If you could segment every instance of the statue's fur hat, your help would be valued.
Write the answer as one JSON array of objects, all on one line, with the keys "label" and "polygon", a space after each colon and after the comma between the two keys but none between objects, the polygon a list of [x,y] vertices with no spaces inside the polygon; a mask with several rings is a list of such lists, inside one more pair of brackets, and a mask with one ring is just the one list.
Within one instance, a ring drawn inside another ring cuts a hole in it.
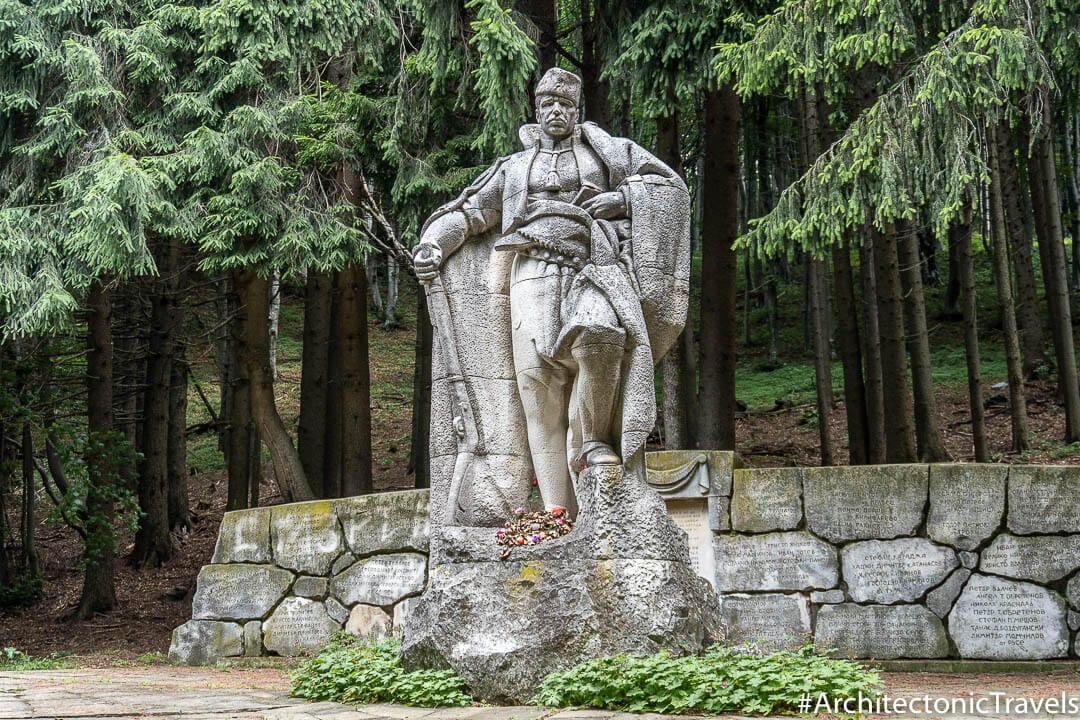
[{"label": "statue's fur hat", "polygon": [[580,77],[570,72],[554,66],[546,72],[537,85],[535,92],[536,97],[547,95],[557,96],[570,100],[576,105],[580,105],[580,96],[582,81]]}]

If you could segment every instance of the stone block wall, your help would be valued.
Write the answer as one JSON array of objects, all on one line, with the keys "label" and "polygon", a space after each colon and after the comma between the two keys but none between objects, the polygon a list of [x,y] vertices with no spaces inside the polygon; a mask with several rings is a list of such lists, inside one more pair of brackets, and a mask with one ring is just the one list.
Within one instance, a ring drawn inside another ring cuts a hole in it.
[{"label": "stone block wall", "polygon": [[400,625],[411,604],[426,585],[428,541],[428,491],[405,491],[334,500],[291,504],[225,513],[211,564],[201,568],[193,600],[192,619],[174,630],[169,657],[187,664],[200,664],[231,656],[292,655],[321,648],[335,631],[345,628],[362,635],[384,636]]},{"label": "stone block wall", "polygon": [[[730,643],[754,642],[763,650],[791,648],[806,640],[853,658],[1042,659],[1080,657],[1080,468],[1053,466],[956,465],[903,465],[864,467],[737,469],[731,453],[674,452],[649,454],[650,481],[662,494],[673,519],[687,530],[695,568],[714,585]],[[338,628],[376,637],[398,628],[427,581],[428,492],[409,491],[233,512],[225,515],[212,563],[200,571],[191,620],[175,630],[170,655],[181,662],[204,663],[235,655],[293,654],[319,649]]]},{"label": "stone block wall", "polygon": [[959,464],[734,470],[730,503],[730,531],[714,533],[713,544],[716,586],[731,642],[755,642],[768,649],[789,648],[807,639],[852,658],[1050,659],[1080,656],[1080,468]]}]

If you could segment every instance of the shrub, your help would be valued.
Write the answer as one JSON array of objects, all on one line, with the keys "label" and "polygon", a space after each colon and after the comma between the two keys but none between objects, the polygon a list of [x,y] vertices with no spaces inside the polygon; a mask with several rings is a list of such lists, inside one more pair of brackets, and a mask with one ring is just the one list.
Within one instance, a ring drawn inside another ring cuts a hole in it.
[{"label": "shrub", "polygon": [[648,657],[625,655],[590,660],[565,672],[549,675],[542,683],[534,699],[537,703],[550,706],[584,706],[628,712],[682,713],[691,712],[710,715],[730,713],[755,714],[793,713],[799,711],[799,699],[808,694],[815,698],[821,693],[837,698],[854,697],[861,691],[865,696],[875,696],[883,686],[877,674],[856,663],[834,659],[818,654],[809,645],[795,652],[781,652],[763,656],[740,652],[736,649],[715,646],[699,656],[673,657],[664,652]]},{"label": "shrub", "polygon": [[400,641],[394,639],[366,642],[345,633],[338,633],[319,654],[290,673],[291,693],[295,696],[315,700],[354,703],[368,703],[391,702],[420,707],[465,706],[473,702],[463,679],[451,670],[424,670],[408,672],[399,665]]},{"label": "shrub", "polygon": [[72,667],[71,657],[69,653],[52,653],[46,656],[35,658],[22,651],[12,647],[2,647],[0,651],[0,669],[10,671],[21,671],[44,670],[63,669]]}]

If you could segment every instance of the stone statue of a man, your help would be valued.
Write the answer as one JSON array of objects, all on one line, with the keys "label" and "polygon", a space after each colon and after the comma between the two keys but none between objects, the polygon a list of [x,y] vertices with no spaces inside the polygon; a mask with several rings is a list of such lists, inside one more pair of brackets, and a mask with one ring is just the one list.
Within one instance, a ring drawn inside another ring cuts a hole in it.
[{"label": "stone statue of a man", "polygon": [[[535,92],[538,125],[524,125],[519,134],[525,149],[498,161],[452,202],[436,211],[425,225],[414,259],[417,276],[424,283],[440,277],[455,309],[452,319],[434,317],[434,322],[453,322],[456,348],[442,348],[442,357],[455,352],[469,365],[469,325],[496,328],[491,344],[509,341],[511,369],[475,367],[498,361],[497,349],[457,372],[476,383],[503,376],[513,377],[516,397],[496,398],[485,407],[471,407],[471,415],[487,425],[488,438],[510,430],[523,415],[531,474],[509,459],[505,475],[489,465],[483,476],[503,485],[494,504],[512,508],[528,489],[529,475],[535,476],[545,507],[575,508],[572,478],[583,467],[637,462],[656,417],[652,366],[668,348],[685,322],[689,268],[688,198],[685,185],[676,173],[631,140],[614,138],[592,123],[578,123],[581,79],[555,67],[544,74]],[[454,255],[476,242],[487,244],[453,266]],[[473,496],[491,505],[491,492],[474,486]],[[491,506],[483,516],[495,520],[504,511]],[[478,278],[489,293],[484,298],[474,293]],[[500,455],[498,448],[485,447],[475,454]],[[485,394],[470,386],[466,397],[475,399]],[[508,295],[508,323],[496,316],[506,312],[505,291]],[[460,496],[446,499],[467,506]]]}]

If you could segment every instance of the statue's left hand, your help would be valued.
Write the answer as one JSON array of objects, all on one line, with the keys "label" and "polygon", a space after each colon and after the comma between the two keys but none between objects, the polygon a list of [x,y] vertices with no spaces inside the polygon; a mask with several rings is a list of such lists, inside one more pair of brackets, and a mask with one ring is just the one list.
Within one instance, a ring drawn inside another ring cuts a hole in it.
[{"label": "statue's left hand", "polygon": [[620,192],[603,192],[583,202],[581,207],[595,219],[614,219],[626,217],[627,211],[624,195]]}]

